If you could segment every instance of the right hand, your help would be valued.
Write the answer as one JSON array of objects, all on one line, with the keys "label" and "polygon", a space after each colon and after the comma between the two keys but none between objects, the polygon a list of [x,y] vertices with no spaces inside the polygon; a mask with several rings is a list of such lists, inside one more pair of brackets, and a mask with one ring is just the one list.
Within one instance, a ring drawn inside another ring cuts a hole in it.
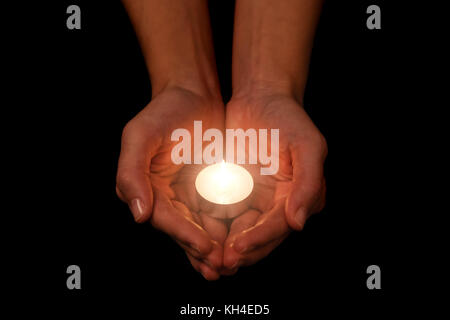
[{"label": "right hand", "polygon": [[172,131],[178,128],[188,129],[193,137],[193,120],[202,120],[203,130],[210,128],[222,128],[224,121],[224,109],[221,100],[207,95],[201,95],[180,87],[175,87],[163,90],[137,115],[126,125],[123,131],[121,149],[118,167],[116,190],[119,198],[128,204],[136,222],[141,223],[149,220],[153,226],[170,235],[185,251],[193,267],[209,280],[216,280],[219,276],[219,270],[222,266],[223,246],[227,233],[227,228],[224,223],[205,214],[200,214],[201,206],[194,187],[195,173],[194,165],[174,164],[171,159],[172,147],[179,142],[170,140]]}]

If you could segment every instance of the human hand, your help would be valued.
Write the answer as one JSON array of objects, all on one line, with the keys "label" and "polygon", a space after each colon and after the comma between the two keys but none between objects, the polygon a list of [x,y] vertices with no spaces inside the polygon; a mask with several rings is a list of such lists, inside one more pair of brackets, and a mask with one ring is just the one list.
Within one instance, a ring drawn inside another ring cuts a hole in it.
[{"label": "human hand", "polygon": [[325,181],[323,175],[323,165],[327,152],[326,141],[302,107],[293,97],[285,94],[268,93],[270,89],[264,88],[256,93],[241,95],[232,99],[226,107],[226,128],[261,129],[279,129],[279,171],[274,175],[261,175],[259,169],[261,165],[246,165],[247,169],[251,172],[254,178],[254,189],[252,195],[241,204],[240,209],[242,213],[232,223],[224,247],[224,268],[230,272],[235,272],[238,267],[253,264],[266,256],[284,240],[292,229],[297,230],[302,230],[307,219],[312,214],[318,212],[323,208],[325,201]]},{"label": "human hand", "polygon": [[222,128],[224,123],[223,106],[220,100],[206,94],[201,94],[179,87],[164,89],[135,117],[126,125],[123,131],[120,157],[118,166],[116,191],[119,197],[128,204],[136,221],[140,223],[150,220],[153,226],[170,235],[185,251],[193,267],[209,280],[213,280],[219,277],[218,271],[222,264],[223,250],[222,246],[227,233],[227,227],[221,221],[200,213],[203,208],[193,187],[198,165],[175,165],[171,159],[172,148],[178,141],[170,141],[173,130],[180,128],[188,129],[192,136],[194,120],[202,120],[203,128]]}]

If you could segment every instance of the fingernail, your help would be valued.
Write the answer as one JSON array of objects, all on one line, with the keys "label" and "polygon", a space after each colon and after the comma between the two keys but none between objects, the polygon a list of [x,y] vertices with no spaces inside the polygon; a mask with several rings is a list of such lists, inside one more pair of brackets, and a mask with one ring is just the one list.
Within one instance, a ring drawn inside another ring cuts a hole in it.
[{"label": "fingernail", "polygon": [[142,201],[139,199],[135,199],[131,201],[131,210],[133,215],[136,222],[139,222],[142,217],[144,213],[144,207]]},{"label": "fingernail", "polygon": [[238,261],[232,265],[229,269],[232,270],[236,269],[238,267],[239,261]]},{"label": "fingernail", "polygon": [[306,209],[302,207],[298,209],[295,215],[295,219],[300,229],[303,229],[304,224],[306,215]]}]

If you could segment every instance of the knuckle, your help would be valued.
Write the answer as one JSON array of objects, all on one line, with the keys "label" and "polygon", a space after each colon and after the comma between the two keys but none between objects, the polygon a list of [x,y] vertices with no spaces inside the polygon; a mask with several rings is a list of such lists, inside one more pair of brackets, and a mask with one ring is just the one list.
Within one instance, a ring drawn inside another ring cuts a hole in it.
[{"label": "knuckle", "polygon": [[119,190],[123,192],[131,185],[133,181],[132,177],[132,173],[128,169],[122,168],[123,169],[119,169],[117,174],[116,181],[116,186]]},{"label": "knuckle", "polygon": [[118,186],[117,185],[116,183],[116,189],[115,187],[116,195],[122,200],[123,200],[123,196]]},{"label": "knuckle", "polygon": [[126,140],[135,129],[136,128],[135,124],[133,120],[130,120],[124,127],[122,131],[122,141]]}]

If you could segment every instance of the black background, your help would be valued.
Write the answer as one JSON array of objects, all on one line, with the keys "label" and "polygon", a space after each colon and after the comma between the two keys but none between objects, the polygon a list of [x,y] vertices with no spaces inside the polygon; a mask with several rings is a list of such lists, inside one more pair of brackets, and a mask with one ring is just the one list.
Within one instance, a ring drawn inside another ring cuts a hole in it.
[{"label": "black background", "polygon": [[[115,177],[122,127],[151,100],[151,88],[142,56],[132,28],[120,1],[57,1],[43,5],[45,20],[32,34],[37,63],[40,67],[36,93],[42,102],[39,107],[39,146],[29,151],[42,167],[40,176],[33,185],[42,196],[33,199],[37,214],[30,225],[29,255],[43,270],[38,287],[52,305],[63,306],[72,313],[94,307],[101,312],[112,312],[124,308],[130,311],[139,310],[150,319],[183,318],[177,314],[181,305],[191,304],[220,307],[224,304],[270,304],[272,319],[300,318],[307,310],[316,314],[331,313],[361,316],[384,314],[402,292],[402,259],[408,245],[401,235],[403,214],[398,199],[401,193],[399,167],[403,164],[393,155],[401,147],[402,135],[396,119],[402,108],[401,79],[405,56],[401,53],[403,26],[398,20],[401,11],[388,1],[326,1],[315,40],[304,107],[328,141],[329,153],[325,169],[328,189],[327,204],[323,212],[311,218],[302,233],[293,233],[268,257],[251,267],[243,268],[234,276],[209,283],[191,267],[182,250],[168,236],[147,225],[135,224],[127,206],[115,196]],[[231,53],[234,1],[209,1],[217,64],[224,100],[230,99]],[[366,7],[377,3],[382,9],[382,30],[366,29]],[[66,267],[72,264],[80,265],[82,272],[82,290],[66,289]],[[71,3],[81,6],[82,30],[66,29],[66,9]],[[371,263],[382,267],[381,290],[368,290],[366,269]],[[24,272],[25,282],[34,281]]]}]

